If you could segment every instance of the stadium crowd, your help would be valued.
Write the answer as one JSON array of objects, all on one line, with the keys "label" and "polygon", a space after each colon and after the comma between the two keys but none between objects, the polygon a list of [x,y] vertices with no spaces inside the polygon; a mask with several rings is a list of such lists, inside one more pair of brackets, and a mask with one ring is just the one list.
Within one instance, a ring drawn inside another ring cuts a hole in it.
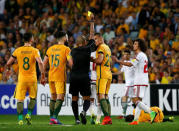
[{"label": "stadium crowd", "polygon": [[[179,10],[177,0],[102,0],[39,0],[41,1],[33,0],[1,0],[1,6],[5,6],[0,11],[0,83],[7,83],[9,84],[17,82],[17,78],[18,68],[17,63],[14,63],[12,68],[9,72],[4,70],[7,61],[15,49],[23,45],[23,35],[27,32],[33,33],[35,41],[34,46],[40,50],[42,58],[44,58],[47,48],[54,44],[56,41],[53,34],[58,30],[66,31],[69,36],[68,46],[71,48],[75,47],[75,41],[78,36],[82,34],[86,36],[89,31],[87,16],[87,11],[90,10],[95,13],[95,31],[101,33],[103,36],[106,44],[108,44],[111,49],[113,55],[115,55],[120,59],[122,59],[123,50],[127,48],[131,49],[132,40],[138,37],[145,40],[148,47],[147,53],[149,60],[149,69],[148,67],[150,83],[164,84],[173,83],[179,83]],[[123,75],[113,75],[113,83],[124,83],[124,79]],[[114,62],[112,70],[115,73],[120,70],[120,65]]]}]

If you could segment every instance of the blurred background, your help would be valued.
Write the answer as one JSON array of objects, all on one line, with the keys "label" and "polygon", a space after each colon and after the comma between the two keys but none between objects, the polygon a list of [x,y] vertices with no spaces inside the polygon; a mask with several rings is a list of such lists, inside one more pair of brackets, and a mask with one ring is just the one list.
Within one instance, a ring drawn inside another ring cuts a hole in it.
[{"label": "blurred background", "polygon": [[[90,10],[95,14],[95,32],[100,32],[103,36],[106,44],[108,44],[111,49],[113,55],[116,55],[120,60],[124,49],[131,49],[132,40],[138,38],[144,39],[148,48],[147,53],[149,60],[149,65],[148,69],[149,73],[150,83],[162,84],[179,83],[179,7],[179,2],[176,0],[0,0],[0,84],[17,84],[17,78],[18,68],[17,63],[14,63],[10,71],[6,72],[4,68],[7,61],[15,49],[23,45],[23,37],[24,33],[29,32],[33,33],[35,40],[34,46],[40,50],[41,56],[43,58],[48,47],[56,43],[55,42],[54,33],[58,30],[66,31],[69,36],[68,46],[71,48],[75,47],[75,40],[80,34],[87,35],[89,34],[89,24],[87,20],[87,11]],[[113,83],[124,83],[124,75],[113,75]],[[120,69],[120,65],[116,63],[113,63],[112,73],[117,73]],[[39,77],[39,70],[38,75]]]}]

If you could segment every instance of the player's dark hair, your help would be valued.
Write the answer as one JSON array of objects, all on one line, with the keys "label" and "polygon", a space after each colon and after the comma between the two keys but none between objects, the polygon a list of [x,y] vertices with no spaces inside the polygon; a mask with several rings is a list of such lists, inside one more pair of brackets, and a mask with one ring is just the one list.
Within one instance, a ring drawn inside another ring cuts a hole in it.
[{"label": "player's dark hair", "polygon": [[65,36],[66,36],[67,33],[63,31],[57,31],[54,35],[56,39],[60,39]]},{"label": "player's dark hair", "polygon": [[95,33],[94,36],[98,36],[101,37],[103,36],[99,33]]},{"label": "player's dark hair", "polygon": [[146,52],[147,48],[147,46],[146,46],[144,41],[141,39],[138,39],[134,40],[134,42],[138,42],[139,47],[142,52]]},{"label": "player's dark hair", "polygon": [[126,49],[124,51],[125,53],[129,53],[130,54],[131,53],[130,50]]},{"label": "player's dark hair", "polygon": [[134,115],[128,115],[125,117],[125,121],[128,122],[132,122],[134,119]]},{"label": "player's dark hair", "polygon": [[32,33],[25,33],[23,38],[24,40],[24,42],[29,42],[32,37]]}]

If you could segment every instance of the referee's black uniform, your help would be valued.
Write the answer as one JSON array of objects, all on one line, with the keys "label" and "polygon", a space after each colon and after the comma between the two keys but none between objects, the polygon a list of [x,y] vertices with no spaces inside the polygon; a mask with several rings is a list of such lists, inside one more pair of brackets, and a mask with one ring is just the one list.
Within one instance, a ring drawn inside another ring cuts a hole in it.
[{"label": "referee's black uniform", "polygon": [[73,59],[73,66],[70,75],[70,89],[69,91],[72,96],[78,96],[79,94],[79,93],[83,96],[89,96],[91,95],[90,80],[89,74],[90,70],[90,66],[91,52],[94,52],[96,49],[95,41],[93,39],[89,40],[89,41],[87,46],[83,46],[72,49],[71,54],[71,55]]},{"label": "referee's black uniform", "polygon": [[[92,38],[90,41],[89,39],[88,45],[79,47],[72,49],[71,54],[73,61],[73,65],[72,69],[70,73],[70,86],[69,93],[72,94],[72,98],[76,96],[78,97],[79,96],[79,92],[82,96],[89,96],[91,95],[90,80],[89,74],[90,70],[90,66],[91,52],[95,51],[96,49],[95,41]],[[90,100],[86,99],[83,104],[83,111],[80,113],[81,119],[82,124],[86,124],[87,120],[86,119],[86,113],[89,108],[90,104]],[[80,124],[80,122],[78,114],[78,100],[72,100],[72,109],[75,117],[76,123],[76,124]]]}]

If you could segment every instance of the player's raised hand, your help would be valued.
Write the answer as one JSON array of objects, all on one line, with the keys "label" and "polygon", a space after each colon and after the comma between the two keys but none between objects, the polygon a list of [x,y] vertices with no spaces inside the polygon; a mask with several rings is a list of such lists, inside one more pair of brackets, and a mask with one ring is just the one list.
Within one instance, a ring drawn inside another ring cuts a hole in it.
[{"label": "player's raised hand", "polygon": [[90,21],[94,21],[94,14],[90,11],[88,11],[89,22]]}]

